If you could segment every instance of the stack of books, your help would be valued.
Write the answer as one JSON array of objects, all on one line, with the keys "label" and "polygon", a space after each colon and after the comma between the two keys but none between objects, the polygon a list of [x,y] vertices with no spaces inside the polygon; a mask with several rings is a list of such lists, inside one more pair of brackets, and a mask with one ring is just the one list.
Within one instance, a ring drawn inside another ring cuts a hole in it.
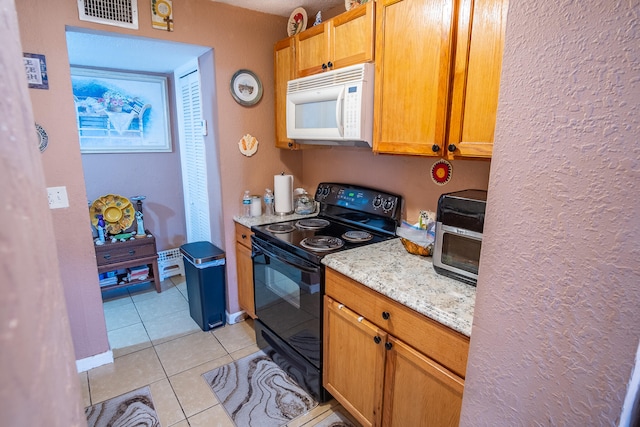
[{"label": "stack of books", "polygon": [[118,278],[115,271],[113,272],[109,272],[100,274],[99,277],[99,284],[101,287],[111,285],[117,284],[118,282]]},{"label": "stack of books", "polygon": [[145,280],[148,278],[149,274],[149,270],[148,266],[139,266],[137,267],[128,268],[127,271],[127,277],[129,282],[137,280]]}]

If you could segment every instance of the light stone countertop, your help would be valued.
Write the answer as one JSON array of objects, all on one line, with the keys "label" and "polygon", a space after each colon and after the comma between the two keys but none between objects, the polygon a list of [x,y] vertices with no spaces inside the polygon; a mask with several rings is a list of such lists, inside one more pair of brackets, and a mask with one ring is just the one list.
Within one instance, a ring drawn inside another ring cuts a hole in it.
[{"label": "light stone countertop", "polygon": [[317,211],[311,214],[305,215],[296,214],[278,215],[274,215],[268,216],[263,214],[263,215],[256,217],[244,217],[237,215],[233,217],[234,221],[247,227],[250,228],[255,225],[261,225],[300,219],[314,217],[318,215]]},{"label": "light stone countertop", "polygon": [[399,238],[327,255],[321,260],[323,264],[380,293],[432,319],[465,335],[470,337],[474,310],[476,291],[475,287],[449,278],[436,273],[432,264],[432,258],[409,254],[404,248]]}]

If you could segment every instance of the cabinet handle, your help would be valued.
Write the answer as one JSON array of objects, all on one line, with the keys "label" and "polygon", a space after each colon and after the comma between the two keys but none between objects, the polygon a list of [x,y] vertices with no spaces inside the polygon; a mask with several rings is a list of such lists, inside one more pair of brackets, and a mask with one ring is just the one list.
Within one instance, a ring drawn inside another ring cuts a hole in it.
[{"label": "cabinet handle", "polygon": [[455,152],[457,148],[455,144],[450,144],[448,147],[448,151],[451,152]]},{"label": "cabinet handle", "polygon": [[111,256],[110,254],[105,254],[103,257],[103,258],[108,260],[109,258],[110,260]]},{"label": "cabinet handle", "polygon": [[329,68],[332,68],[334,64],[333,64],[330,60],[327,64]]},{"label": "cabinet handle", "polygon": [[386,342],[385,345],[386,350],[391,350],[393,346],[394,345],[390,342]]},{"label": "cabinet handle", "polygon": [[440,146],[436,144],[433,144],[432,147],[432,151],[434,152],[438,152],[440,150]]},{"label": "cabinet handle", "polygon": [[323,63],[322,65],[322,69],[325,70],[328,68],[327,64]]},{"label": "cabinet handle", "polygon": [[289,148],[292,148],[293,147],[293,143],[291,142],[289,142],[288,145]]},{"label": "cabinet handle", "polygon": [[390,317],[390,313],[385,311],[386,312],[382,312],[382,317],[384,320],[388,320]]},{"label": "cabinet handle", "polygon": [[381,337],[377,336],[376,335],[373,339],[376,344],[380,344],[381,340]]},{"label": "cabinet handle", "polygon": [[129,255],[134,255],[135,254],[135,250],[129,250]]},{"label": "cabinet handle", "polygon": [[247,238],[246,234],[242,234],[241,237],[242,239],[246,239]]}]

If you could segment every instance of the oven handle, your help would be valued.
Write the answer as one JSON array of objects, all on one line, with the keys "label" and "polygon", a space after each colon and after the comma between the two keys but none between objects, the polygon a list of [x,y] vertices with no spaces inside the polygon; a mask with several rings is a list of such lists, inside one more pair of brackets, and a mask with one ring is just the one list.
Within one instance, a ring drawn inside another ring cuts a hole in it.
[{"label": "oven handle", "polygon": [[264,254],[280,261],[288,265],[305,272],[313,274],[318,273],[320,269],[319,267],[310,267],[302,265],[298,263],[292,262],[289,257],[281,256],[277,254],[278,250],[274,248],[274,250],[270,250],[265,248],[266,245],[271,246],[271,245],[260,242],[259,244],[254,238],[252,241],[252,253],[251,255],[252,259],[263,254]]}]

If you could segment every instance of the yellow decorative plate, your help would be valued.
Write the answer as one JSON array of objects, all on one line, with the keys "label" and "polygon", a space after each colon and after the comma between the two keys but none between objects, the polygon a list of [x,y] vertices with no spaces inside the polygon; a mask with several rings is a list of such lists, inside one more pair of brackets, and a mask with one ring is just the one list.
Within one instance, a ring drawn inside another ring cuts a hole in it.
[{"label": "yellow decorative plate", "polygon": [[122,196],[109,194],[96,199],[90,206],[90,214],[91,222],[96,228],[98,224],[98,215],[103,215],[106,231],[110,234],[118,234],[130,227],[133,223],[135,218],[135,210],[128,199]]}]

